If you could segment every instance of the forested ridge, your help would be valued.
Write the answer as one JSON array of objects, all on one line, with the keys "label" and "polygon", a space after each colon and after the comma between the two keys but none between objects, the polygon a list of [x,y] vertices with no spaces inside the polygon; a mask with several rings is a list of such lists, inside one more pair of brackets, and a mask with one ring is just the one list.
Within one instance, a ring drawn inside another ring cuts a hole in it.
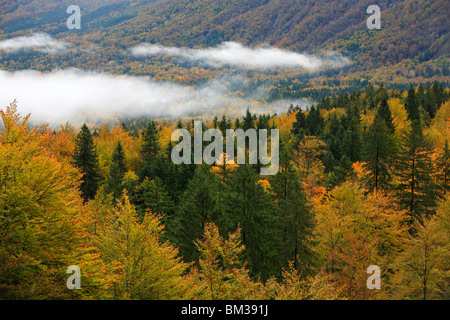
[{"label": "forested ridge", "polygon": [[[193,118],[181,118],[176,121],[157,119],[132,119],[108,126],[86,123],[79,128],[67,123],[56,130],[45,123],[35,127],[28,124],[34,115],[20,115],[20,104],[14,102],[0,111],[3,122],[0,137],[0,299],[448,299],[450,278],[449,188],[450,168],[450,91],[447,85],[436,81],[401,89],[369,84],[362,90],[328,96],[304,110],[292,104],[279,114],[261,114],[249,109],[240,117],[231,119],[225,115],[203,120],[204,129],[278,129],[280,134],[280,169],[274,176],[259,176],[260,165],[221,163],[212,165],[174,164],[171,159],[173,129],[182,128],[193,131]],[[381,290],[369,290],[366,285],[368,265],[378,265],[381,270]],[[66,268],[76,264],[81,270],[81,290],[68,290]]]},{"label": "forested ridge", "polygon": [[219,71],[204,64],[193,64],[178,58],[158,56],[143,60],[124,54],[127,49],[142,43],[149,43],[176,47],[203,48],[214,47],[226,41],[234,41],[253,48],[263,44],[304,53],[317,54],[325,52],[338,52],[349,58],[352,64],[343,69],[304,75],[304,71],[292,69],[285,72],[254,72],[248,77],[255,81],[275,81],[274,87],[281,81],[288,82],[288,86],[299,84],[295,80],[301,75],[304,94],[309,95],[308,88],[321,86],[327,89],[343,86],[351,86],[362,81],[365,88],[368,81],[375,83],[395,83],[404,84],[423,82],[429,79],[449,82],[449,29],[447,21],[450,13],[450,7],[447,1],[410,0],[398,1],[380,1],[382,28],[378,30],[367,30],[366,21],[369,16],[366,11],[371,1],[326,1],[282,0],[234,1],[210,0],[126,1],[122,0],[78,1],[82,14],[82,29],[69,31],[66,26],[66,8],[73,3],[69,1],[24,0],[20,1],[1,1],[0,39],[28,35],[32,32],[44,32],[79,49],[56,54],[51,57],[38,51],[14,53],[0,52],[0,68],[4,70],[33,69],[47,72],[57,68],[77,68],[110,72],[116,74],[149,75],[157,80],[167,80],[193,84],[217,77]]}]

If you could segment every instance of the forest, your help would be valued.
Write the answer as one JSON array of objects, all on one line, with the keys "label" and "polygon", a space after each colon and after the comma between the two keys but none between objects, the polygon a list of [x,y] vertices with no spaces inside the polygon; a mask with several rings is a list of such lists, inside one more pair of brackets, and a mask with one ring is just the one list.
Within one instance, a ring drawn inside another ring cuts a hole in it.
[{"label": "forest", "polygon": [[[233,120],[223,114],[203,120],[204,130],[215,128],[223,132],[229,128],[280,130],[280,166],[276,175],[260,176],[260,164],[234,164],[225,152],[214,165],[173,164],[171,134],[177,127],[193,131],[194,118],[166,119],[129,119],[109,125],[67,123],[54,130],[49,124],[31,125],[33,115],[21,115],[20,103],[14,101],[0,109],[3,125],[0,129],[0,299],[44,299],[249,300],[384,300],[392,299],[445,300],[450,299],[450,90],[446,82],[434,82],[397,87],[368,83],[353,91],[324,94],[305,109],[290,104],[283,113],[262,114],[250,109]],[[380,266],[381,290],[370,290],[367,286],[367,268],[372,265]],[[81,288],[73,290],[67,288],[67,267],[77,265],[81,271]]]}]

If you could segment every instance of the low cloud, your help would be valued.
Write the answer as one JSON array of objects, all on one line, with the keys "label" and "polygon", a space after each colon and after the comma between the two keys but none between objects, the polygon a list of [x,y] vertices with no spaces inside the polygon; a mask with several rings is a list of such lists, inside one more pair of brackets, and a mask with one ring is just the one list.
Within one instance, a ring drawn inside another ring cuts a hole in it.
[{"label": "low cloud", "polygon": [[211,65],[218,65],[222,64],[235,67],[259,69],[284,68],[288,67],[295,68],[302,68],[311,71],[326,68],[337,68],[342,67],[350,63],[349,59],[337,53],[328,53],[319,57],[285,50],[273,47],[267,47],[249,48],[235,42],[225,42],[214,48],[197,49],[170,47],[144,43],[128,50],[134,57],[143,57],[159,55],[179,56],[189,60],[200,61],[204,61]]},{"label": "low cloud", "polygon": [[65,42],[56,40],[53,37],[46,33],[34,33],[30,36],[25,36],[2,40],[0,40],[0,51],[7,51],[9,52],[21,50],[30,50],[35,49],[47,53],[55,53],[63,51],[67,49],[69,45]]},{"label": "low cloud", "polygon": [[263,87],[258,88],[254,93],[244,97],[230,92],[229,88],[234,87],[245,79],[237,77],[215,79],[200,87],[185,86],[166,82],[156,82],[147,77],[118,76],[104,73],[83,71],[72,69],[55,71],[48,73],[28,70],[11,72],[0,70],[0,107],[3,108],[16,98],[22,114],[32,113],[32,120],[36,122],[48,122],[53,126],[66,121],[74,123],[111,119],[118,114],[129,116],[145,116],[171,118],[176,118],[184,116],[193,116],[220,115],[224,113],[231,118],[242,115],[247,107],[257,113],[286,111],[291,102],[302,106],[306,104],[305,100],[265,102],[266,95]]}]

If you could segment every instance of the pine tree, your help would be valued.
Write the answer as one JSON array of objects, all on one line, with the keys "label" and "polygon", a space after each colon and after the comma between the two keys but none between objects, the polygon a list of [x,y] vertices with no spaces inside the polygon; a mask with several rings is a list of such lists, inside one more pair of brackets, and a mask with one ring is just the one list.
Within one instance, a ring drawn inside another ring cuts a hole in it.
[{"label": "pine tree", "polygon": [[433,94],[434,106],[433,111],[435,112],[439,109],[441,105],[444,101],[443,96],[444,96],[442,87],[441,87],[437,81],[434,81],[434,82],[431,88],[432,96]]},{"label": "pine tree", "polygon": [[88,127],[84,124],[76,138],[74,153],[72,157],[72,163],[84,174],[83,181],[80,186],[81,193],[85,201],[94,198],[100,183],[99,164],[98,157],[92,136]]},{"label": "pine tree", "polygon": [[119,141],[113,153],[112,157],[112,161],[107,182],[107,188],[108,192],[112,192],[115,199],[120,198],[122,194],[123,186],[123,182],[124,176],[126,172],[125,158],[125,154],[124,150],[120,141]]}]

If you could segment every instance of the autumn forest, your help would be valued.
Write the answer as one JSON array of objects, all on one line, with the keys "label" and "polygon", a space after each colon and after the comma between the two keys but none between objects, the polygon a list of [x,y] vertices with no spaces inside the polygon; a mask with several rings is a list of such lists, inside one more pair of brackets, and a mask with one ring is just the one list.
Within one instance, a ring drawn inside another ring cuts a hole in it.
[{"label": "autumn forest", "polygon": [[[446,0],[313,1],[305,0],[0,0],[0,302],[5,301],[16,311],[37,308],[34,300],[58,300],[66,304],[90,300],[130,309],[115,300],[145,300],[145,314],[164,303],[166,313],[198,315],[190,306],[218,306],[227,302],[243,316],[243,302],[280,319],[285,318],[270,307],[295,300],[295,313],[313,300],[340,300],[338,304],[367,300],[450,300],[450,7]],[[339,313],[325,305],[313,305],[315,315],[326,309]],[[30,307],[17,307],[12,300],[26,300]],[[107,305],[98,310],[114,309]]]},{"label": "autumn forest", "polygon": [[[84,124],[78,131],[68,123],[55,130],[44,124],[30,129],[28,116],[20,115],[20,107],[14,102],[0,112],[5,126],[0,135],[1,268],[0,295],[7,299],[399,299],[448,299],[449,289],[449,131],[449,89],[436,82],[402,91],[369,85],[364,91],[325,98],[305,111],[291,104],[284,113],[255,115],[249,110],[239,118],[216,117],[205,124],[223,131],[229,128],[280,130],[280,169],[275,176],[259,176],[258,165],[239,165],[225,162],[215,165],[176,165],[171,162],[171,132],[177,128],[193,129],[192,121],[132,121],[114,127],[90,128]],[[65,284],[68,265],[79,265],[83,276],[82,289],[69,291]],[[382,271],[382,290],[368,290],[366,268],[377,264]]]}]

